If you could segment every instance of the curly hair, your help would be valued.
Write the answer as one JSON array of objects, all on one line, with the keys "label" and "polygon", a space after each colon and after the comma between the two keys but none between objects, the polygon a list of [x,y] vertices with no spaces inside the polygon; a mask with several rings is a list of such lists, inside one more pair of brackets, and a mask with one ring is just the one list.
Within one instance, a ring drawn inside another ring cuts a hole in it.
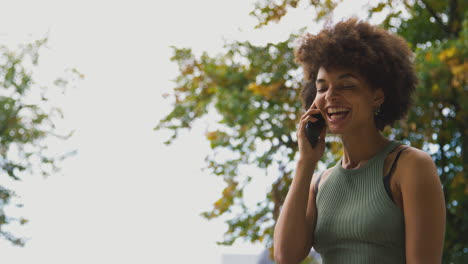
[{"label": "curly hair", "polygon": [[380,113],[375,118],[376,127],[381,131],[387,125],[392,125],[396,121],[405,117],[413,102],[412,96],[417,84],[417,78],[413,66],[414,55],[403,38],[392,34],[385,30],[353,17],[345,21],[341,21],[334,26],[327,26],[316,35],[308,33],[301,38],[298,46],[294,52],[296,62],[302,66],[304,71],[304,78],[307,82],[301,91],[301,98],[303,106],[307,110],[315,99],[316,93],[315,81],[320,67],[328,68],[337,66],[357,70],[366,80],[372,89],[382,88],[385,95],[385,100],[380,109]]}]

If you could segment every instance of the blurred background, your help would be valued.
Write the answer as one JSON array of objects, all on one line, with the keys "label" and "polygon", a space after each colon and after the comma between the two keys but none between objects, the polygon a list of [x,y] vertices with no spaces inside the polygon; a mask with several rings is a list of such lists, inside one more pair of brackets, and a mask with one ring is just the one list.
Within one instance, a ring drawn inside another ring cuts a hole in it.
[{"label": "blurred background", "polygon": [[[391,1],[303,0],[103,1],[1,0],[0,33],[0,248],[2,260],[10,264],[41,263],[271,263],[273,226],[293,176],[297,147],[295,135],[296,124],[303,111],[299,100],[302,72],[294,62],[292,51],[299,36],[307,32],[316,33],[325,25],[353,16],[369,21],[404,37],[416,55],[415,62],[420,81],[414,107],[407,119],[384,131],[386,135],[429,152],[436,163],[443,184],[447,206],[447,228],[443,263],[468,263],[468,154],[468,94],[468,23],[467,2],[458,0],[395,0]],[[327,151],[319,165],[322,170],[342,155],[339,140],[331,136],[327,138]],[[319,257],[312,252],[303,263],[320,263]]]}]

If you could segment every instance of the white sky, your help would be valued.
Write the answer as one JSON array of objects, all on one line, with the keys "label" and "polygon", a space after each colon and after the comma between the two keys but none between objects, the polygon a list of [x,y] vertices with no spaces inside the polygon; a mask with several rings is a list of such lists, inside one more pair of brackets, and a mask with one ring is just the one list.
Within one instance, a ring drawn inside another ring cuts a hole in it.
[{"label": "white sky", "polygon": [[[17,212],[31,221],[16,232],[32,238],[24,248],[15,247],[0,239],[1,262],[12,264],[43,263],[55,264],[70,263],[220,263],[222,253],[259,253],[263,246],[239,243],[232,247],[216,246],[226,227],[221,220],[207,221],[198,215],[209,208],[218,197],[224,185],[220,179],[203,173],[200,169],[205,166],[204,158],[210,149],[204,134],[209,124],[208,120],[197,122],[193,130],[182,132],[173,145],[166,147],[162,143],[170,133],[157,133],[152,130],[159,120],[170,112],[172,100],[163,100],[161,94],[171,91],[178,68],[168,60],[172,54],[169,46],[190,47],[196,52],[208,51],[213,55],[220,51],[225,40],[249,40],[258,44],[281,41],[302,27],[309,26],[309,31],[317,30],[307,20],[313,9],[295,9],[279,24],[273,24],[261,30],[253,30],[256,20],[248,15],[255,1],[202,0],[152,1],[73,1],[1,0],[0,43],[12,46],[49,35],[48,49],[42,49],[38,79],[47,80],[62,75],[63,69],[75,67],[86,76],[76,89],[68,89],[67,94],[55,98],[65,111],[65,119],[58,124],[61,130],[76,130],[75,134],[68,142],[51,143],[52,149],[59,151],[78,149],[78,154],[63,163],[63,175],[54,175],[45,180],[39,176],[32,176],[15,185],[26,207]],[[270,180],[260,171],[246,195],[250,202],[262,201]],[[339,12],[342,16],[356,13],[360,5],[347,4]]]}]

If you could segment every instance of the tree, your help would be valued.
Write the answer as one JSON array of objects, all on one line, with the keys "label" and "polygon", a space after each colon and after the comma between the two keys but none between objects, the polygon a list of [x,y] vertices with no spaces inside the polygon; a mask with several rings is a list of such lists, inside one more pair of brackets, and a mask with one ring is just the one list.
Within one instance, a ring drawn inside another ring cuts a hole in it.
[{"label": "tree", "polygon": [[[187,48],[174,48],[172,60],[178,64],[181,73],[175,80],[174,94],[175,100],[174,109],[157,124],[156,130],[166,128],[174,132],[173,136],[164,143],[169,144],[176,138],[178,129],[189,128],[194,121],[210,112],[216,112],[222,117],[220,129],[206,133],[213,152],[206,158],[207,168],[212,174],[223,177],[226,187],[210,212],[201,213],[205,218],[210,219],[225,215],[229,215],[228,228],[220,244],[230,245],[241,237],[252,242],[262,242],[271,249],[274,225],[292,179],[294,158],[297,151],[296,128],[299,118],[303,113],[299,97],[302,76],[293,60],[292,46],[300,31],[282,42],[256,46],[248,42],[233,42],[225,45],[225,53],[210,57],[207,53],[197,57]],[[466,173],[468,169],[468,73],[468,21],[467,2],[454,0],[437,1],[433,0],[387,0],[368,7],[369,19],[378,13],[386,14],[381,26],[404,37],[416,55],[416,70],[420,80],[414,106],[406,120],[400,122],[392,129],[387,127],[383,132],[388,136],[424,150],[431,154],[437,166],[445,194],[447,209],[447,224],[443,263],[468,263],[468,177]],[[277,166],[279,174],[266,195],[265,200],[258,203],[256,208],[248,208],[243,201],[243,190],[253,177],[240,173],[240,169],[247,164],[266,169]],[[259,19],[258,28],[281,19],[289,9],[297,7],[299,0],[259,0],[251,14]],[[314,19],[318,21],[325,19],[341,1],[326,0],[322,1],[310,0],[316,12]],[[327,143],[327,150],[321,162],[328,166],[335,162],[341,154],[341,146],[337,139],[330,137]],[[231,160],[219,160],[216,154],[227,150],[233,155]]]},{"label": "tree", "polygon": [[[73,152],[60,155],[47,153],[46,139],[54,137],[64,139],[70,138],[71,134],[61,135],[56,133],[54,122],[57,118],[63,117],[60,109],[50,104],[48,87],[35,82],[34,69],[38,66],[40,49],[47,43],[46,38],[21,46],[16,51],[4,46],[0,46],[0,85],[1,89],[0,100],[0,170],[3,179],[0,185],[0,237],[10,241],[13,245],[22,246],[27,242],[25,238],[18,237],[5,229],[10,224],[17,222],[22,225],[26,224],[28,220],[22,217],[13,217],[6,213],[8,206],[13,206],[14,198],[18,195],[6,186],[7,179],[18,181],[27,174],[39,174],[47,176],[60,171],[59,163]],[[82,75],[73,69],[70,76],[56,79],[53,86],[57,89],[64,89],[71,78],[82,78]],[[14,205],[20,207],[21,203]]]}]

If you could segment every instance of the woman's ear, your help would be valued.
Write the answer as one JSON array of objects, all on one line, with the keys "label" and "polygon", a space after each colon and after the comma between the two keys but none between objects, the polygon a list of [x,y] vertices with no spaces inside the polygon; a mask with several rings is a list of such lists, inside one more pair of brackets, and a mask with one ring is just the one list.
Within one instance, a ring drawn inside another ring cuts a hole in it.
[{"label": "woman's ear", "polygon": [[382,105],[385,100],[385,96],[384,92],[382,88],[377,88],[374,92],[374,102],[375,106],[379,106]]}]

